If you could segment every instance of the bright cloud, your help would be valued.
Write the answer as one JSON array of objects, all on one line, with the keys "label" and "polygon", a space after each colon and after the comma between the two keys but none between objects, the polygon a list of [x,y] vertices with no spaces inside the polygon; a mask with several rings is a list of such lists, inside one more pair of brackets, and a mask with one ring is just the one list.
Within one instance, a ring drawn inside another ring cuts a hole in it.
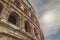
[{"label": "bright cloud", "polygon": [[[36,12],[36,15],[40,23],[40,26],[43,31],[44,35],[46,36],[44,37],[48,37],[52,35],[57,33],[57,31],[60,27],[60,0],[32,0],[34,1],[30,0],[33,5],[34,8]],[[54,39],[48,38],[47,40],[49,39],[53,40]]]},{"label": "bright cloud", "polygon": [[[60,18],[59,17],[60,17],[60,11],[59,11],[60,10],[60,3],[59,3],[60,1],[59,0],[56,1],[56,0],[54,2],[52,1],[51,3],[49,3],[49,6],[48,5],[44,6],[49,9],[44,12],[43,12],[43,15],[45,15],[45,16],[43,16],[44,18],[40,17],[39,21],[40,21],[41,26],[45,35],[45,37],[51,36],[51,35],[56,34],[58,29],[60,28],[59,26],[60,26]],[[46,7],[46,6],[48,6],[48,7]],[[43,19],[45,19],[44,21]],[[52,14],[54,14],[52,15]],[[49,16],[47,17],[47,16]],[[47,13],[48,13],[48,14]],[[47,15],[46,14],[47,14]],[[55,15],[55,16],[54,16]],[[49,23],[48,23],[49,22]],[[46,24],[47,23],[47,24]]]},{"label": "bright cloud", "polygon": [[[54,22],[56,21],[57,17],[55,13],[53,12],[55,11],[50,11],[50,10],[46,12],[45,12],[41,18],[39,20],[41,25],[43,25],[45,26],[42,28],[45,35],[46,36],[48,36],[52,34],[56,33],[56,29],[55,28],[57,27],[53,26],[56,24]],[[41,26],[41,27],[42,27],[43,26]]]},{"label": "bright cloud", "polygon": [[49,10],[50,11],[45,12],[42,16],[41,18],[43,18],[41,20],[46,23],[54,21],[56,18],[56,14],[55,16],[54,12]]}]

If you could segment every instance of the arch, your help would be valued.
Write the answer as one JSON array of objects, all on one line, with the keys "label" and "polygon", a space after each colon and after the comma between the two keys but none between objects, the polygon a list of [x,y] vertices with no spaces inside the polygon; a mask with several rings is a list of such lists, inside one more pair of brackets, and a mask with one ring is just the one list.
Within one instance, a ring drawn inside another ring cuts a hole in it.
[{"label": "arch", "polygon": [[8,21],[12,23],[13,24],[18,25],[19,15],[15,12],[11,12],[9,16]]},{"label": "arch", "polygon": [[34,32],[37,39],[38,39],[38,34],[36,28],[34,28]]},{"label": "arch", "polygon": [[0,3],[0,14],[2,12],[4,7],[2,3]]},{"label": "arch", "polygon": [[25,21],[25,31],[30,33],[31,31],[30,25],[28,21]]}]

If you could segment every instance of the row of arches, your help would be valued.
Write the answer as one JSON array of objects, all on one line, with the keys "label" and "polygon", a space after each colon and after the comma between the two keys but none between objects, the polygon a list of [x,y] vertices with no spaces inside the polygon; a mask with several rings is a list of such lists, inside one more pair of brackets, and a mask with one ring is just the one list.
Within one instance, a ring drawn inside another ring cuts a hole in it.
[{"label": "row of arches", "polygon": [[[8,19],[9,22],[15,25],[17,25],[18,19],[19,19],[19,15],[15,12],[11,12]],[[26,32],[31,31],[29,30],[30,28],[29,27],[30,25],[28,21],[25,21],[25,28]],[[1,13],[2,12],[4,7],[2,3],[0,3],[0,15]]]},{"label": "row of arches", "polygon": [[[19,19],[20,16],[15,12],[11,12],[8,19],[9,22],[15,25],[19,25],[17,23]],[[30,25],[28,21],[23,22],[25,23],[25,28],[26,32],[27,32],[31,31],[28,29],[30,29]],[[1,13],[2,12],[4,7],[2,3],[0,3],[0,15]]]},{"label": "row of arches", "polygon": [[[19,20],[16,20],[20,17],[19,16],[16,12],[12,12],[9,16],[8,21],[12,23],[13,24],[17,25],[17,21]],[[28,21],[26,21],[24,22],[25,26],[25,31],[31,34],[31,30],[30,26],[31,26]],[[34,32],[37,39],[38,38],[38,34],[36,28],[34,28]]]},{"label": "row of arches", "polygon": [[[15,25],[18,25],[18,23],[20,20],[19,21],[20,16],[15,12],[11,12],[8,18],[8,22],[9,22]],[[28,21],[26,21],[24,22],[25,26],[25,31],[30,33],[31,31],[30,25]],[[4,7],[2,3],[0,3],[0,15],[1,13],[2,12]],[[37,35],[37,33],[35,32],[37,32],[35,28],[34,30],[35,34],[36,37]],[[19,26],[20,26],[20,25],[19,24]]]},{"label": "row of arches", "polygon": [[[11,12],[9,16],[8,21],[13,24],[18,26],[17,22],[20,21],[19,18],[20,16],[15,12]],[[30,32],[30,25],[28,21],[26,21],[24,22],[25,26],[25,30],[26,32]]]}]

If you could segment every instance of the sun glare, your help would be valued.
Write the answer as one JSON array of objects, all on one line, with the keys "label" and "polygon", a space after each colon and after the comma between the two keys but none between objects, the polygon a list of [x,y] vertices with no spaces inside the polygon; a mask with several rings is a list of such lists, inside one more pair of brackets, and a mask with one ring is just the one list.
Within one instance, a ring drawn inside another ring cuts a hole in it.
[{"label": "sun glare", "polygon": [[44,14],[43,17],[44,22],[52,22],[54,20],[54,16],[53,12],[51,12]]},{"label": "sun glare", "polygon": [[44,20],[47,21],[52,21],[52,17],[53,19],[52,15],[48,14],[46,15],[44,15]]}]

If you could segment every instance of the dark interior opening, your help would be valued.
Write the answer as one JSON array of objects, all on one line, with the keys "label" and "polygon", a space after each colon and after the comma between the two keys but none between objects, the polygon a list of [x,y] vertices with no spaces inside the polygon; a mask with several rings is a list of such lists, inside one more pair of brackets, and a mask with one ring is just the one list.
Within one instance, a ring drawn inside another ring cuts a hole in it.
[{"label": "dark interior opening", "polygon": [[8,21],[16,25],[16,17],[14,15],[10,15]]},{"label": "dark interior opening", "polygon": [[1,13],[4,7],[0,2],[0,13]]},{"label": "dark interior opening", "polygon": [[37,36],[38,34],[36,29],[34,27],[34,32],[37,39],[38,37]]},{"label": "dark interior opening", "polygon": [[30,32],[30,26],[28,22],[26,20],[25,23],[25,28],[26,32]]}]

